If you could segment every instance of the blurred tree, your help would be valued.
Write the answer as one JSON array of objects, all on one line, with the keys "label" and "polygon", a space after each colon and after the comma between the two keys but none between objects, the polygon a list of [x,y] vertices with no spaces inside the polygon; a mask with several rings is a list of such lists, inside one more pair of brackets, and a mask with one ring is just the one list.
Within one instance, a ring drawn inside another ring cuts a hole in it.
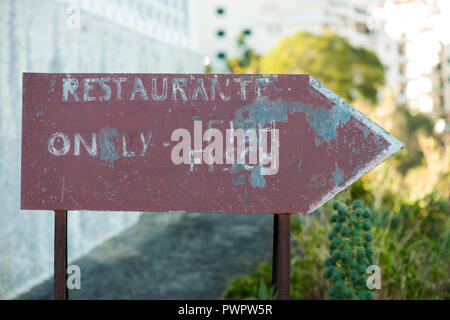
[{"label": "blurred tree", "polygon": [[249,74],[258,73],[260,56],[252,49],[246,44],[246,38],[252,34],[248,30],[244,30],[239,36],[237,40],[237,44],[239,49],[241,53],[239,57],[235,57],[228,59],[227,64],[230,72],[237,74],[245,73]]},{"label": "blurred tree", "polygon": [[406,142],[407,146],[403,152],[399,156],[399,163],[398,168],[403,175],[410,169],[422,165],[424,158],[423,150],[420,148],[418,139],[421,133],[426,136],[433,137],[439,144],[443,144],[440,138],[434,134],[434,123],[432,119],[423,113],[418,113],[416,114],[412,113],[409,107],[405,105],[398,105],[395,114],[392,115],[396,120],[397,125],[395,130],[397,135],[401,140]]},{"label": "blurred tree", "polygon": [[346,39],[333,34],[315,35],[304,32],[300,32],[293,36],[282,39],[274,49],[260,59],[259,73],[304,73],[312,75],[343,98],[350,102],[358,98],[364,98],[374,105],[377,101],[377,91],[384,83],[384,68],[375,54],[365,48],[356,48],[350,45]]}]

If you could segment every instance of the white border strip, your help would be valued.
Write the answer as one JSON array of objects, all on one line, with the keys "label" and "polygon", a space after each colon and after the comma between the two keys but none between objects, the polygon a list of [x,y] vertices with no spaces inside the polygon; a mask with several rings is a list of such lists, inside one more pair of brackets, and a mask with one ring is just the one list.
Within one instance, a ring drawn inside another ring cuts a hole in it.
[{"label": "white border strip", "polygon": [[365,166],[345,182],[344,186],[336,186],[324,195],[318,200],[310,205],[306,213],[311,213],[331,199],[340,192],[345,189],[363,176],[397,152],[402,149],[405,145],[377,124],[352,106],[313,77],[309,75],[310,79],[310,85],[319,92],[336,104],[350,112],[355,119],[361,122],[374,132],[374,133],[379,135],[391,145],[372,160],[365,164]]}]

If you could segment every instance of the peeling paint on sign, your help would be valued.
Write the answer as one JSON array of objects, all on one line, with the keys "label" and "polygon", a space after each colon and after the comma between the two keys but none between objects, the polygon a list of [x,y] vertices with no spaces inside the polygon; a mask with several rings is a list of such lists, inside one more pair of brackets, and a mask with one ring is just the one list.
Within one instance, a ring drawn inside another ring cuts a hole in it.
[{"label": "peeling paint on sign", "polygon": [[120,157],[119,156],[117,145],[118,145],[118,132],[114,129],[105,128],[100,131],[99,137],[100,153],[100,159],[110,163],[111,166],[113,166],[113,161]]},{"label": "peeling paint on sign", "polygon": [[23,73],[23,92],[22,189],[21,208],[26,209],[189,212],[296,213],[310,213],[400,149],[403,144],[312,77],[305,75],[120,74],[55,74]]}]

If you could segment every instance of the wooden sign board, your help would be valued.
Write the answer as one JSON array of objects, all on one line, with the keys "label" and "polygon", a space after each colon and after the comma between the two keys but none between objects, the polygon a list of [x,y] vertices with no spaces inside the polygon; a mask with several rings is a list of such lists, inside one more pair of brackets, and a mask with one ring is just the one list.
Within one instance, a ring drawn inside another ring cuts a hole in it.
[{"label": "wooden sign board", "polygon": [[21,208],[45,210],[78,210],[261,213],[310,213],[401,148],[400,142],[309,75],[147,74],[61,74],[23,73],[22,165]]}]

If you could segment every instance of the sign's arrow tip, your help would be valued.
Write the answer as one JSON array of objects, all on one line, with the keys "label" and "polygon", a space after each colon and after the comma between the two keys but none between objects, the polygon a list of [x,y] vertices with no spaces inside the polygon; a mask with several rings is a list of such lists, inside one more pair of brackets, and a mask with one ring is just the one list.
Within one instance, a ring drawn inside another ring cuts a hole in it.
[{"label": "sign's arrow tip", "polygon": [[387,142],[388,146],[375,155],[376,156],[364,164],[359,170],[340,185],[337,185],[326,193],[326,194],[317,201],[313,202],[308,208],[307,213],[311,213],[321,206],[340,192],[348,187],[367,173],[396,153],[405,147],[405,144],[396,138],[369,118],[353,107],[351,105],[312,76],[310,76],[310,86],[331,101],[337,106],[350,113],[353,118],[367,127],[376,136]]}]

